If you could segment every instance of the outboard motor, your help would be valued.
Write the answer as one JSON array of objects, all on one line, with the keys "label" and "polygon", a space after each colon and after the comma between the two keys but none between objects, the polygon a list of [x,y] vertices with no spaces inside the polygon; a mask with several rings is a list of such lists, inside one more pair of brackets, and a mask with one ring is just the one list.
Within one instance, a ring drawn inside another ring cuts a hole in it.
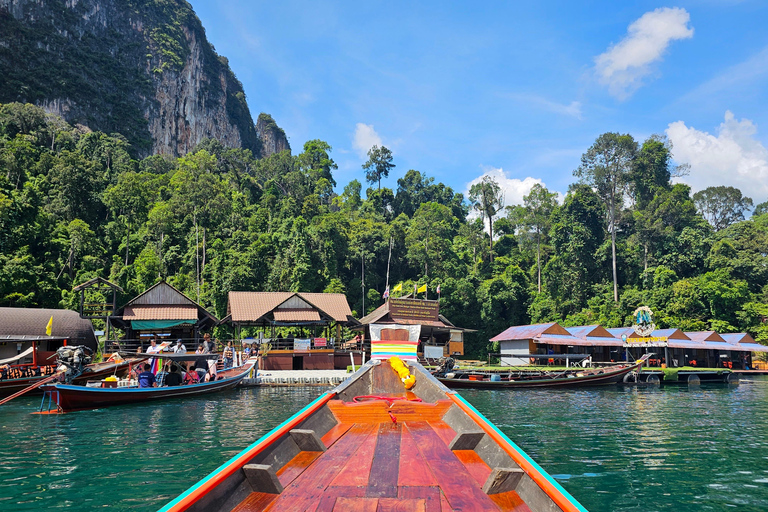
[{"label": "outboard motor", "polygon": [[448,357],[442,361],[440,365],[434,373],[434,375],[439,376],[444,376],[454,368],[455,362],[453,358]]},{"label": "outboard motor", "polygon": [[91,363],[93,351],[88,346],[65,346],[58,348],[56,353],[58,364],[58,371],[65,371],[65,381],[69,383],[76,377],[81,374],[86,366]]}]

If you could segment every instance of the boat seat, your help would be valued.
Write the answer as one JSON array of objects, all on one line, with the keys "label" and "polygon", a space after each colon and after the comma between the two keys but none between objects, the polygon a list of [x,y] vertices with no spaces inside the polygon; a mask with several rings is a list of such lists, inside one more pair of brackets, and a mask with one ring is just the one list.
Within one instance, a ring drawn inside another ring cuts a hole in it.
[{"label": "boat seat", "polygon": [[289,431],[291,437],[301,451],[318,452],[324,452],[327,448],[321,439],[314,430],[298,429],[294,429]]},{"label": "boat seat", "polygon": [[243,472],[253,491],[254,492],[273,494],[279,494],[283,492],[283,486],[280,482],[274,470],[271,465],[255,464],[248,464],[243,467]]},{"label": "boat seat", "polygon": [[449,445],[450,450],[474,450],[485,435],[485,432],[478,430],[476,431],[462,431],[456,434],[456,435]]}]

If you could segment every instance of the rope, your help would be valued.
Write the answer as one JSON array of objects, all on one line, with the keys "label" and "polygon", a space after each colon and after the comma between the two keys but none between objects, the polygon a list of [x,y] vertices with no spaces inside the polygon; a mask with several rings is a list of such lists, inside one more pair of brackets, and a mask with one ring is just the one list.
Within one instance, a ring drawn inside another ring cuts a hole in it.
[{"label": "rope", "polygon": [[33,384],[28,387],[21,390],[16,393],[11,395],[0,401],[0,406],[18,397],[51,381],[59,377],[62,374],[58,372],[54,374]]}]

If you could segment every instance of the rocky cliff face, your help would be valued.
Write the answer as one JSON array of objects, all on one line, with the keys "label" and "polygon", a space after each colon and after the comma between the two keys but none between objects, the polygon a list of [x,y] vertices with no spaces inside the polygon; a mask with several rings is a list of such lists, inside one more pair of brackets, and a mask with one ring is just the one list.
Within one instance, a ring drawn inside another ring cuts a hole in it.
[{"label": "rocky cliff face", "polygon": [[280,128],[269,114],[261,113],[258,118],[256,125],[256,130],[262,145],[262,156],[266,157],[279,152],[286,150],[290,152],[291,148],[286,135],[284,131]]},{"label": "rocky cliff face", "polygon": [[[262,141],[252,120],[241,84],[231,71],[225,58],[218,56],[206,38],[203,27],[189,4],[182,0],[0,0],[0,103],[15,101],[35,103],[73,123],[79,123],[101,131],[123,133],[132,144],[138,156],[160,153],[178,156],[187,152],[205,138],[214,138],[231,147],[245,147],[260,156]],[[280,147],[279,136],[264,139]]]}]

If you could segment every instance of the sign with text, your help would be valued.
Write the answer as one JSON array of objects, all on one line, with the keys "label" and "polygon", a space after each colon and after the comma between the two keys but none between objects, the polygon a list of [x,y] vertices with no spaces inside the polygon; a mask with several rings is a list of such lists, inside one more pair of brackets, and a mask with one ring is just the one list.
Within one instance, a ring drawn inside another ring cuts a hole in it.
[{"label": "sign with text", "polygon": [[624,342],[624,347],[629,347],[641,345],[647,346],[660,347],[666,347],[668,344],[668,337],[628,337]]},{"label": "sign with text", "polygon": [[419,320],[438,321],[439,305],[438,301],[432,301],[409,299],[391,299],[389,301],[389,308],[391,316],[395,319],[399,318],[415,320]]},{"label": "sign with text", "polygon": [[309,339],[294,339],[294,352],[309,352],[310,348],[311,340]]}]

